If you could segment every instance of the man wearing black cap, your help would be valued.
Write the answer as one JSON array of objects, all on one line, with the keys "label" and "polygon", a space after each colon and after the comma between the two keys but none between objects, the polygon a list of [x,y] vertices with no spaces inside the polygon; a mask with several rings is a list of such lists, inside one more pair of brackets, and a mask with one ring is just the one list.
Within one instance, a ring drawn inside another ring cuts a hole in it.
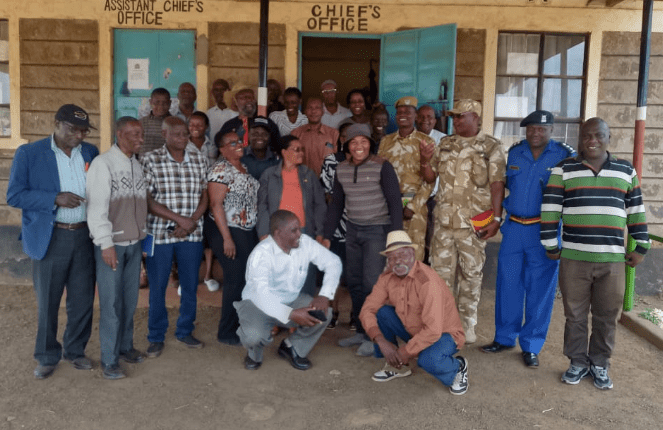
[{"label": "man wearing black cap", "polygon": [[[81,141],[90,133],[89,116],[85,110],[72,104],[62,105],[55,116],[55,130],[51,136],[39,141],[20,146],[16,151],[12,165],[7,194],[7,204],[22,209],[22,225],[21,238],[24,252],[33,260],[33,279],[38,305],[38,327],[34,356],[39,363],[33,374],[38,379],[45,379],[52,374],[63,355],[77,369],[92,369],[92,363],[85,355],[85,348],[91,333],[95,278],[94,269],[94,250],[86,220],[86,173],[91,161],[100,153],[95,146]],[[62,346],[57,340],[58,313],[65,284],[67,289],[67,322]]]},{"label": "man wearing black cap", "polygon": [[[525,365],[532,368],[539,367],[538,355],[545,341],[552,311],[558,275],[558,261],[547,259],[545,250],[540,243],[540,214],[542,197],[552,169],[562,160],[574,155],[575,151],[567,145],[550,139],[553,129],[554,117],[549,111],[536,110],[521,121],[520,127],[526,127],[526,139],[513,145],[508,151],[506,187],[511,192],[502,205],[507,213],[501,229],[503,237],[500,247],[496,289],[495,322],[496,330],[493,343],[482,347],[483,352],[494,353],[513,348],[518,337]],[[525,320],[523,324],[523,304],[525,308]]]},{"label": "man wearing black cap", "polygon": [[268,118],[259,115],[250,122],[249,131],[249,146],[244,149],[244,154],[240,161],[246,165],[248,173],[258,181],[264,170],[279,163],[274,152],[270,149],[272,145],[271,138],[271,130]]}]

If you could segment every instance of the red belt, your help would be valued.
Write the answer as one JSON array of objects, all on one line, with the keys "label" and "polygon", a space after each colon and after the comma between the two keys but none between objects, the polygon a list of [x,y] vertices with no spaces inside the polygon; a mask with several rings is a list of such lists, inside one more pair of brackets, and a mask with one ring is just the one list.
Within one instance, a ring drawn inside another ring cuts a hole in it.
[{"label": "red belt", "polygon": [[517,223],[524,225],[529,225],[539,223],[541,220],[540,215],[539,217],[527,218],[523,218],[512,215],[510,215],[509,219]]},{"label": "red belt", "polygon": [[76,230],[87,227],[87,222],[69,223],[54,222],[54,227],[69,230]]}]

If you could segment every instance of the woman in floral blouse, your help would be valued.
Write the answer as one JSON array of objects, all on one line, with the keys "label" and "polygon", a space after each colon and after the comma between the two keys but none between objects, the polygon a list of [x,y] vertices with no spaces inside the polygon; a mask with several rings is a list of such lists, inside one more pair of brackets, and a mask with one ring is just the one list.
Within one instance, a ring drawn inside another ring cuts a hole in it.
[{"label": "woman in floral blouse", "polygon": [[242,143],[236,133],[231,132],[214,137],[222,157],[208,172],[208,189],[210,201],[210,214],[205,220],[205,229],[209,234],[208,239],[214,253],[223,268],[223,297],[217,338],[220,342],[232,345],[239,344],[239,339],[236,333],[239,324],[237,314],[232,302],[241,300],[241,295],[244,284],[246,264],[250,253],[257,242],[255,227],[257,220],[257,207],[259,182],[248,173],[245,166],[240,162],[243,152]]}]

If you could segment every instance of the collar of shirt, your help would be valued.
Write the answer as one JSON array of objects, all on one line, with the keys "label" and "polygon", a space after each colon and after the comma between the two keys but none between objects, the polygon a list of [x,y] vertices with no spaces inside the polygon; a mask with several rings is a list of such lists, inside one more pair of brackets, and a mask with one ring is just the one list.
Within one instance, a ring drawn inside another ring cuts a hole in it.
[{"label": "collar of shirt", "polygon": [[[610,165],[612,161],[616,161],[615,157],[611,155],[609,151],[606,151],[607,155],[607,157],[605,161],[602,165],[600,170]],[[578,154],[575,158],[576,160],[586,166],[587,168],[591,168],[590,165],[583,157],[579,152]]]},{"label": "collar of shirt", "polygon": [[307,125],[306,132],[316,132],[320,134],[324,134],[322,132],[322,128],[323,124],[321,122],[317,124],[313,124],[309,123]]},{"label": "collar of shirt", "polygon": [[[210,139],[206,136],[205,135],[205,139],[200,149],[190,140],[188,142],[186,149],[189,150],[194,150],[202,154],[204,148],[208,148],[211,144],[211,143]],[[207,155],[205,154],[203,154],[203,155]]]},{"label": "collar of shirt", "polygon": [[[51,149],[56,153],[60,153],[66,156],[66,155],[56,144],[54,138],[54,134],[52,134],[51,137]],[[79,143],[76,147],[72,148],[71,154],[72,158],[75,154],[82,152],[81,146],[83,146]]]},{"label": "collar of shirt", "polygon": [[152,111],[150,111],[149,118],[154,119],[165,119],[166,117],[173,116],[169,113],[171,112],[167,112],[164,116],[159,117],[154,115]]},{"label": "collar of shirt", "polygon": [[[164,148],[168,159],[174,162],[179,164],[181,162],[176,161],[171,154],[166,145],[164,145]],[[190,160],[187,149],[185,147],[184,154],[184,158],[182,162],[182,163],[186,163],[190,162]]]},{"label": "collar of shirt", "polygon": [[[245,156],[249,156],[253,157],[257,159],[251,147],[247,146],[245,149]],[[275,154],[273,153],[269,147],[266,149],[265,158],[263,159],[268,159],[275,158]]]}]

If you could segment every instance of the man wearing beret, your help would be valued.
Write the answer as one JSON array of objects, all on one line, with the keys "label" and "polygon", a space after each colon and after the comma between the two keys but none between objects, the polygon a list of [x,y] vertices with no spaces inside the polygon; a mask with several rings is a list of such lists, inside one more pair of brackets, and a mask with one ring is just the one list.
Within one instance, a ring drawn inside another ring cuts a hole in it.
[{"label": "man wearing beret", "polygon": [[[100,153],[96,147],[82,141],[90,132],[89,116],[86,111],[72,103],[60,107],[55,116],[55,129],[52,135],[39,141],[23,145],[16,150],[11,169],[7,193],[7,204],[22,209],[22,223],[21,238],[24,252],[33,260],[33,280],[37,298],[38,316],[38,325],[34,357],[39,363],[33,373],[38,380],[51,376],[62,356],[77,369],[92,369],[92,363],[85,355],[85,348],[91,335],[95,279],[94,250],[86,220],[86,173],[91,161]],[[57,341],[58,314],[65,285],[67,289],[67,322],[62,345]]]},{"label": "man wearing beret", "polygon": [[526,139],[514,144],[508,151],[506,178],[506,187],[510,192],[503,204],[506,214],[501,230],[503,236],[499,254],[496,289],[495,322],[496,329],[493,343],[482,347],[483,352],[496,353],[513,348],[518,337],[524,363],[531,368],[539,367],[538,355],[545,341],[551,316],[558,276],[558,261],[547,259],[545,250],[540,243],[540,212],[543,193],[553,167],[564,159],[575,155],[575,151],[568,145],[551,139],[554,119],[549,111],[536,110],[521,121],[520,126],[525,128]]},{"label": "man wearing beret", "polygon": [[426,182],[422,176],[421,169],[420,146],[434,147],[435,143],[431,137],[415,129],[415,120],[417,116],[417,108],[418,100],[414,97],[409,96],[400,98],[395,104],[398,131],[384,137],[379,143],[378,156],[388,160],[393,166],[398,177],[403,205],[403,219],[404,229],[417,245],[416,256],[417,260],[422,261],[424,257],[427,216],[427,207],[426,203],[435,184]]},{"label": "man wearing beret", "polygon": [[[440,180],[434,212],[435,224],[433,239],[431,245],[431,265],[452,289],[465,332],[467,343],[474,343],[476,339],[474,328],[477,322],[477,308],[480,297],[483,267],[486,259],[485,252],[486,240],[496,234],[501,223],[502,201],[504,197],[505,155],[500,141],[480,131],[481,104],[476,101],[466,99],[457,101],[454,109],[447,112],[453,119],[453,127],[455,134],[445,137],[434,150],[427,146],[422,147],[422,173],[428,183],[433,183],[438,175]],[[489,218],[476,232],[472,218],[486,216],[491,210],[495,219]]]}]

